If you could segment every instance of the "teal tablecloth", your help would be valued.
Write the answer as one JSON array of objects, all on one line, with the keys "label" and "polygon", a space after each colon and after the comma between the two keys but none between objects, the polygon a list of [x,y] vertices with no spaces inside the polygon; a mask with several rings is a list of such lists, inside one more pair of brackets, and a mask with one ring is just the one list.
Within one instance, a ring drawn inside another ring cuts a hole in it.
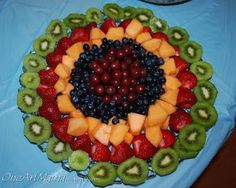
[{"label": "teal tablecloth", "polygon": [[[22,116],[16,105],[16,94],[19,87],[18,78],[22,71],[22,59],[32,48],[32,43],[35,38],[43,33],[49,21],[55,18],[63,18],[68,14],[72,12],[84,12],[90,7],[96,7],[101,8],[107,2],[119,2],[122,6],[131,5],[139,7],[146,7],[151,9],[155,12],[156,16],[166,19],[171,26],[178,25],[186,28],[189,32],[192,39],[197,41],[203,45],[204,51],[203,59],[212,64],[215,71],[213,81],[219,90],[219,94],[216,103],[216,107],[219,113],[219,119],[215,127],[209,130],[206,145],[196,159],[191,160],[187,160],[181,163],[176,172],[166,177],[157,177],[148,181],[139,187],[150,187],[161,188],[178,187],[182,188],[190,186],[202,172],[230,134],[234,124],[234,120],[236,112],[236,83],[235,79],[236,67],[236,24],[235,20],[236,0],[230,0],[225,1],[219,0],[193,0],[185,4],[174,6],[166,6],[162,7],[144,3],[136,0],[111,1],[99,0],[42,0],[38,1],[28,0],[0,0],[0,52],[1,56],[0,63],[1,66],[0,71],[0,187],[54,187],[77,187],[84,188],[93,187],[89,181],[78,178],[75,173],[69,173],[63,170],[60,165],[54,164],[48,160],[45,154],[41,152],[38,148],[30,144],[22,134],[23,127]],[[115,185],[111,187],[126,187],[123,185]]]}]

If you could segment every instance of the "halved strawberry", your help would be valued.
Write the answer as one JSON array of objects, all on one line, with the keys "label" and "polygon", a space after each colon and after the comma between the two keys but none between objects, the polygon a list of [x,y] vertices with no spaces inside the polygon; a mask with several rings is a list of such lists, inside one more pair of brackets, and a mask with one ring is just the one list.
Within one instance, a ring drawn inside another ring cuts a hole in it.
[{"label": "halved strawberry", "polygon": [[132,20],[133,19],[126,19],[122,21],[119,25],[119,26],[124,28],[124,31],[128,25],[129,25]]},{"label": "halved strawberry", "polygon": [[195,94],[189,89],[184,88],[180,88],[178,94],[177,101],[177,105],[181,108],[191,108],[197,101]]},{"label": "halved strawberry", "polygon": [[155,38],[167,41],[168,43],[168,36],[165,34],[161,32],[154,32],[156,33],[152,33],[152,37]]},{"label": "halved strawberry", "polygon": [[65,54],[66,50],[71,47],[72,43],[71,39],[67,37],[64,37],[60,39],[55,50],[56,51],[59,53],[64,54]]},{"label": "halved strawberry", "polygon": [[101,29],[104,33],[108,33],[107,32],[110,27],[116,27],[116,21],[113,19],[109,18],[105,20],[104,19],[103,25],[102,23]]},{"label": "halved strawberry", "polygon": [[54,71],[52,68],[50,68],[46,70],[40,70],[39,73],[40,79],[40,83],[47,86],[54,86],[57,81],[59,77],[58,76]]},{"label": "halved strawberry", "polygon": [[98,141],[96,140],[95,140],[92,146],[91,151],[91,156],[92,160],[97,161],[103,162],[108,161],[110,161],[110,156],[111,154],[109,149],[108,146],[104,145]]},{"label": "halved strawberry", "polygon": [[84,27],[79,27],[75,29],[74,29],[71,34],[70,39],[72,43],[73,44],[77,42],[85,42],[89,41],[90,37],[90,32],[88,32],[88,30]]},{"label": "halved strawberry", "polygon": [[37,89],[37,92],[42,99],[44,100],[55,101],[57,95],[56,93],[56,89],[52,86],[48,86],[40,84]]},{"label": "halved strawberry", "polygon": [[61,63],[62,63],[62,56],[64,56],[60,53],[56,51],[53,52],[48,54],[46,58],[48,66],[54,69],[55,69],[58,64]]},{"label": "halved strawberry", "polygon": [[161,130],[163,138],[162,139],[158,147],[160,148],[164,148],[171,147],[175,142],[175,140],[176,138],[174,133],[168,130]]},{"label": "halved strawberry", "polygon": [[182,71],[178,73],[177,77],[181,83],[181,87],[184,88],[188,89],[192,89],[196,86],[197,82],[197,78],[196,77],[192,72],[186,71]]},{"label": "halved strawberry", "polygon": [[97,23],[95,22],[90,22],[85,28],[89,34],[90,32],[92,29],[92,28],[96,28],[97,27]]},{"label": "halved strawberry", "polygon": [[143,27],[143,32],[148,32],[152,34],[152,31],[150,27],[146,26]]},{"label": "halved strawberry", "polygon": [[56,103],[56,102],[43,101],[43,102],[42,106],[41,106],[38,111],[40,113],[38,114],[44,117],[50,121],[53,122],[57,121],[61,119],[61,114]]},{"label": "halved strawberry", "polygon": [[74,150],[82,150],[86,152],[90,155],[91,155],[91,141],[88,135],[82,135],[76,138],[71,142],[70,141],[70,145],[72,149],[72,150],[76,151]]},{"label": "halved strawberry", "polygon": [[189,64],[184,60],[178,56],[175,56],[173,57],[174,59],[176,67],[180,70],[178,71],[180,72],[187,69],[189,66]]}]

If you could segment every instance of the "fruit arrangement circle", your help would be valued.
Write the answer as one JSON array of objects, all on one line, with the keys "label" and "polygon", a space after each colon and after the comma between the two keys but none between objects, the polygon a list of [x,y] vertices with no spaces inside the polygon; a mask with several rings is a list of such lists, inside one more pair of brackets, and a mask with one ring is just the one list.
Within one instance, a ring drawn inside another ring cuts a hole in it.
[{"label": "fruit arrangement circle", "polygon": [[170,27],[166,21],[155,16],[151,10],[147,9],[128,6],[123,8],[114,3],[104,4],[103,11],[96,8],[89,8],[85,14],[72,13],[62,20],[56,19],[51,21],[43,34],[34,41],[32,52],[24,57],[23,72],[20,77],[21,86],[17,95],[17,105],[24,114],[24,135],[32,143],[37,145],[42,151],[46,153],[49,160],[62,164],[62,168],[70,172],[76,171],[78,176],[89,179],[94,185],[102,187],[116,183],[121,183],[131,185],[138,185],[157,175],[164,176],[172,173],[177,170],[179,162],[186,159],[195,158],[204,146],[206,141],[206,133],[217,121],[217,113],[214,104],[217,94],[217,88],[209,81],[214,73],[212,65],[202,60],[203,50],[200,44],[190,39],[188,32],[179,26]]}]

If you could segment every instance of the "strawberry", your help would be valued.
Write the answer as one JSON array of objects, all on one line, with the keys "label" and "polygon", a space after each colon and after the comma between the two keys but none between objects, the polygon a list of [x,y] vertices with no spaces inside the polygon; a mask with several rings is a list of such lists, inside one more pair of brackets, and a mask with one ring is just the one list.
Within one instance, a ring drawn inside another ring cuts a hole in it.
[{"label": "strawberry", "polygon": [[111,162],[118,164],[122,163],[123,162],[128,159],[134,155],[134,153],[132,149],[126,142],[122,142],[122,143],[116,146],[112,146],[111,152],[111,156],[110,158]]},{"label": "strawberry", "polygon": [[52,68],[50,68],[46,70],[40,70],[39,73],[40,79],[40,83],[47,86],[54,86],[58,79],[59,78]]},{"label": "strawberry", "polygon": [[161,32],[154,32],[156,33],[152,33],[152,37],[155,38],[167,41],[168,43],[168,39],[167,35]]},{"label": "strawberry", "polygon": [[60,120],[61,116],[61,114],[56,103],[56,102],[43,101],[43,103],[41,107],[40,106],[38,113],[39,111],[39,114],[47,119],[52,122]]},{"label": "strawberry", "polygon": [[124,29],[125,30],[128,25],[129,25],[132,20],[133,19],[126,19],[122,21],[119,25],[119,27],[123,27]]},{"label": "strawberry", "polygon": [[59,52],[57,53],[65,54],[66,50],[71,47],[72,43],[70,38],[66,37],[64,37],[60,39],[57,45],[57,47],[55,51]]},{"label": "strawberry", "polygon": [[102,23],[101,29],[104,33],[108,33],[107,32],[110,27],[116,27],[116,21],[113,19],[109,18],[105,20],[104,19],[103,25]]},{"label": "strawberry", "polygon": [[195,94],[189,89],[181,88],[180,87],[177,99],[177,105],[181,108],[191,108],[197,101]]},{"label": "strawberry", "polygon": [[104,162],[106,161],[110,161],[110,151],[108,147],[109,146],[104,145],[98,141],[96,140],[93,144],[91,150],[91,156],[92,160],[96,161],[100,161]]},{"label": "strawberry", "polygon": [[90,32],[92,29],[92,28],[96,28],[97,27],[97,23],[95,22],[90,22],[85,28],[89,34]]},{"label": "strawberry", "polygon": [[135,156],[137,157],[145,160],[151,157],[157,152],[157,148],[156,148],[149,142],[145,136],[146,135],[141,134],[137,136],[134,136],[133,140],[132,140],[134,151]]},{"label": "strawberry", "polygon": [[171,147],[175,142],[175,138],[176,138],[174,133],[168,130],[161,130],[163,137],[158,147],[160,148],[164,148]]},{"label": "strawberry", "polygon": [[53,52],[48,54],[46,58],[48,66],[54,69],[55,69],[58,64],[61,63],[62,63],[62,56],[64,56],[60,53],[56,51]]},{"label": "strawberry", "polygon": [[186,71],[182,71],[178,73],[177,77],[181,83],[181,87],[184,88],[188,89],[192,89],[196,86],[197,82],[197,78],[196,77],[192,72]]},{"label": "strawberry", "polygon": [[56,91],[54,87],[53,86],[39,85],[37,89],[37,92],[42,99],[44,100],[55,101],[56,97],[57,93],[56,95]]},{"label": "strawberry", "polygon": [[181,58],[177,56],[172,57],[174,58],[175,64],[178,69],[179,69],[179,73],[180,72],[187,69],[189,66],[189,65],[186,61]]},{"label": "strawberry", "polygon": [[90,156],[91,154],[91,141],[88,135],[82,135],[78,137],[71,142],[70,141],[70,145],[73,151],[75,150],[79,150],[79,149],[84,151],[88,153]]},{"label": "strawberry", "polygon": [[73,44],[77,42],[84,42],[89,41],[90,37],[90,32],[87,31],[85,27],[79,27],[75,29],[74,29],[71,34],[70,39],[72,43]]},{"label": "strawberry", "polygon": [[69,125],[69,118],[66,118],[53,122],[51,126],[53,134],[60,140],[64,142],[70,143],[71,142],[73,138],[72,136],[67,134],[67,130]]},{"label": "strawberry", "polygon": [[173,46],[173,48],[174,48],[176,52],[175,56],[179,56],[180,52],[180,50],[178,46]]},{"label": "strawberry", "polygon": [[171,129],[172,130],[176,132],[178,132],[188,124],[191,124],[192,123],[192,119],[190,115],[188,115],[190,114],[181,109],[177,109],[174,113],[170,115],[169,125]]},{"label": "strawberry", "polygon": [[148,32],[152,34],[152,31],[150,27],[146,26],[144,26],[143,31],[144,32]]}]

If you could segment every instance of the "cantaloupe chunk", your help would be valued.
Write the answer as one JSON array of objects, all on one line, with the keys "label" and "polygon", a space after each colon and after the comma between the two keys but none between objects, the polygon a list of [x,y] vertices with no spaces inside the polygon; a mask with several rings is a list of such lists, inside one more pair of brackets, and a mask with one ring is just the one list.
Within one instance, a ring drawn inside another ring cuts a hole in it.
[{"label": "cantaloupe chunk", "polygon": [[175,77],[167,75],[165,75],[166,81],[165,83],[166,89],[170,89],[174,90],[178,89],[181,85],[181,82]]},{"label": "cantaloupe chunk", "polygon": [[74,86],[71,84],[67,82],[65,89],[62,91],[62,94],[70,95],[71,90],[73,90]]},{"label": "cantaloupe chunk", "polygon": [[148,128],[149,126],[162,125],[163,122],[167,119],[168,115],[168,113],[162,108],[160,104],[156,103],[154,105],[150,105],[149,108],[148,113],[147,120]]},{"label": "cantaloupe chunk", "polygon": [[98,45],[96,46],[100,47],[102,43],[102,40],[100,39],[95,39],[91,41],[92,46],[93,45]]},{"label": "cantaloupe chunk", "polygon": [[153,38],[155,39],[148,40],[142,43],[142,46],[148,51],[153,52],[159,49],[159,48],[161,44],[161,39],[159,39]]},{"label": "cantaloupe chunk", "polygon": [[168,116],[165,122],[162,124],[161,129],[167,130],[169,128],[169,124],[170,116]]},{"label": "cantaloupe chunk", "polygon": [[69,125],[67,131],[68,134],[74,136],[80,136],[86,133],[88,129],[88,124],[86,119],[84,118],[70,118],[69,121]]},{"label": "cantaloupe chunk", "polygon": [[148,32],[144,32],[139,34],[138,34],[136,38],[136,42],[140,43],[140,44],[144,42],[152,39],[152,37],[150,33]]},{"label": "cantaloupe chunk", "polygon": [[135,39],[137,35],[141,33],[143,31],[143,27],[142,23],[135,19],[134,18],[126,28],[125,32],[128,37],[129,35],[129,38]]},{"label": "cantaloupe chunk", "polygon": [[58,64],[54,71],[59,77],[64,78],[69,78],[71,71],[67,66],[61,63],[59,64]]},{"label": "cantaloupe chunk", "polygon": [[96,139],[101,143],[105,145],[108,145],[109,143],[109,141],[112,129],[112,126],[108,125],[103,123],[104,124],[101,124],[95,127],[93,131],[93,135],[95,139]]},{"label": "cantaloupe chunk", "polygon": [[166,75],[174,75],[177,71],[174,59],[172,58],[165,58],[164,61],[165,63],[159,67],[163,69]]},{"label": "cantaloupe chunk", "polygon": [[125,136],[124,140],[129,146],[132,142],[133,138],[134,137],[131,133],[127,132],[126,136]]},{"label": "cantaloupe chunk", "polygon": [[176,53],[174,48],[167,42],[164,40],[162,40],[161,45],[159,49],[160,56],[163,58],[167,58],[175,55],[175,53]]},{"label": "cantaloupe chunk", "polygon": [[67,85],[67,80],[62,78],[59,78],[54,86],[54,87],[56,91],[56,93],[59,93],[65,90]]},{"label": "cantaloupe chunk", "polygon": [[80,54],[84,51],[83,48],[83,44],[82,42],[78,42],[74,44],[72,46],[66,50],[66,54],[67,54],[72,57],[76,60],[79,58]]},{"label": "cantaloupe chunk", "polygon": [[113,145],[117,146],[118,145],[122,142],[124,141],[125,137],[128,132],[129,128],[129,126],[119,123],[112,127],[112,133],[111,131],[110,141]]},{"label": "cantaloupe chunk", "polygon": [[84,118],[85,117],[83,113],[82,114],[82,110],[81,112],[78,108],[77,110],[71,112],[69,115],[71,118]]},{"label": "cantaloupe chunk", "polygon": [[110,27],[106,35],[106,38],[109,39],[113,40],[117,40],[121,41],[123,39],[124,35],[124,28],[122,27]]},{"label": "cantaloupe chunk", "polygon": [[166,89],[165,93],[161,95],[160,99],[175,106],[177,102],[177,98],[179,90],[179,89],[174,90],[168,89]]},{"label": "cantaloupe chunk", "polygon": [[69,96],[67,95],[60,95],[57,97],[57,101],[58,107],[61,113],[68,114],[76,110],[76,109],[72,103]]},{"label": "cantaloupe chunk", "polygon": [[93,135],[93,132],[96,127],[100,125],[101,125],[101,120],[98,119],[93,117],[87,117],[87,121],[89,125],[88,132],[89,138],[90,136],[91,141],[94,141],[95,139]]},{"label": "cantaloupe chunk", "polygon": [[146,138],[148,139],[150,143],[156,147],[158,147],[158,146],[160,143],[162,139],[162,134],[160,126],[154,126],[146,128],[145,133]]},{"label": "cantaloupe chunk", "polygon": [[67,55],[63,55],[62,60],[62,64],[66,65],[71,71],[74,67],[75,59],[71,56]]},{"label": "cantaloupe chunk", "polygon": [[153,54],[159,57],[160,57],[159,49],[157,49],[157,50],[153,52]]},{"label": "cantaloupe chunk", "polygon": [[131,113],[128,114],[128,119],[127,117],[128,125],[129,125],[131,134],[135,135],[139,135],[141,130],[143,129],[141,128],[143,128],[146,117],[147,116],[136,113],[131,112]]},{"label": "cantaloupe chunk", "polygon": [[92,28],[90,32],[90,40],[93,40],[105,38],[106,35],[105,34],[101,29],[97,28]]},{"label": "cantaloupe chunk", "polygon": [[168,114],[172,114],[173,113],[176,111],[176,107],[171,104],[161,100],[158,100],[157,103],[159,103]]}]

